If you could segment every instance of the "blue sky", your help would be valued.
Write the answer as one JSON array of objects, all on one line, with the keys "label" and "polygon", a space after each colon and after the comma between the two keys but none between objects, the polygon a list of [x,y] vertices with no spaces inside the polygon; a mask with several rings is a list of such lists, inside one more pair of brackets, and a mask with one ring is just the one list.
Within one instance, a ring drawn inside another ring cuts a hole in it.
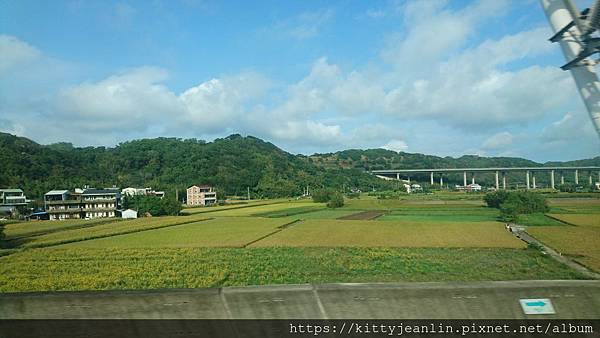
[{"label": "blue sky", "polygon": [[[326,152],[351,148],[379,148],[448,156],[475,154],[490,156],[521,156],[541,161],[577,159],[599,155],[600,144],[569,74],[557,68],[565,62],[558,47],[547,42],[551,32],[538,1],[262,1],[258,2],[197,0],[165,1],[0,1],[0,131],[26,136],[44,144],[65,141],[80,145],[112,145],[134,138],[165,136],[210,139],[234,133],[258,136],[294,153]],[[581,8],[590,1],[579,1]]]}]

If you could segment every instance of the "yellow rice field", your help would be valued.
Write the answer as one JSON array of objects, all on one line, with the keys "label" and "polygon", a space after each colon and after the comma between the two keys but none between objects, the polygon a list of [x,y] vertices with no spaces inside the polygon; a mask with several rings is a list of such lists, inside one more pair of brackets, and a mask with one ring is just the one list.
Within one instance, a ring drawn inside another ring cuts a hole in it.
[{"label": "yellow rice field", "polygon": [[319,220],[315,219],[303,221],[251,245],[251,247],[379,247],[456,247],[523,248],[527,245],[506,231],[503,224],[496,222],[408,222],[388,221],[384,222],[339,220]]}]

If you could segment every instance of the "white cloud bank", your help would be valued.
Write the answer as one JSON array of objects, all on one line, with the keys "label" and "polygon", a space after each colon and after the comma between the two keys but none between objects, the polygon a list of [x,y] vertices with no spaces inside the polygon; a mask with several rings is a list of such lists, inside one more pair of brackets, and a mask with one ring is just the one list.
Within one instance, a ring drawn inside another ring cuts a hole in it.
[{"label": "white cloud bank", "polygon": [[[153,67],[140,67],[109,76],[104,79],[60,88],[55,97],[43,101],[46,109],[34,103],[25,106],[11,102],[11,97],[2,97],[3,130],[21,130],[41,141],[65,140],[61,128],[68,128],[70,140],[80,144],[112,143],[134,137],[167,135],[203,137],[236,132],[254,134],[296,151],[380,146],[395,151],[418,150],[457,155],[470,151],[491,155],[508,154],[552,159],[552,152],[568,148],[569,142],[585,142],[592,144],[577,154],[588,157],[597,141],[592,133],[584,132],[580,141],[572,138],[582,120],[571,122],[570,114],[553,124],[568,108],[581,109],[570,75],[555,67],[536,66],[536,58],[559,51],[546,41],[550,30],[543,26],[496,38],[477,41],[477,30],[508,10],[509,4],[503,1],[479,1],[458,10],[451,10],[445,1],[416,1],[403,4],[397,9],[404,20],[397,33],[390,34],[377,59],[371,61],[365,69],[345,69],[324,56],[315,60],[306,76],[294,83],[279,85],[257,72],[246,72],[213,78],[177,93],[165,85],[168,75],[166,70]],[[14,37],[0,35],[0,73],[19,69],[23,62],[33,62],[41,57],[41,51]],[[302,14],[285,24],[288,32],[300,40],[311,37],[334,17],[331,10]],[[544,143],[553,143],[556,149],[550,150]],[[45,132],[47,137],[39,139],[40,132]],[[315,29],[306,26],[316,21]],[[44,130],[36,130],[41,121]],[[374,11],[370,17],[380,17]]]}]

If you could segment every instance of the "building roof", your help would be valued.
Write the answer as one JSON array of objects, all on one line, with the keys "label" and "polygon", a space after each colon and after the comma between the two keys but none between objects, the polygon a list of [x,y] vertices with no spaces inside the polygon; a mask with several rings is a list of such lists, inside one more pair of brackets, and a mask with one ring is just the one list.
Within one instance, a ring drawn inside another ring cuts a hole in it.
[{"label": "building roof", "polygon": [[61,195],[69,192],[67,191],[69,190],[52,190],[48,192],[44,195],[59,195],[59,194]]},{"label": "building roof", "polygon": [[189,187],[188,188],[188,189],[195,186],[199,188],[212,188],[212,186],[207,185],[203,185],[195,184],[197,185],[193,185]]},{"label": "building roof", "polygon": [[23,193],[23,190],[22,189],[14,188],[9,188],[5,189],[0,189],[0,192],[18,192]]},{"label": "building roof", "polygon": [[30,216],[45,215],[49,214],[47,213],[49,212],[34,212],[36,213],[32,213]]},{"label": "building roof", "polygon": [[102,189],[88,188],[90,189],[84,189],[83,193],[84,195],[97,194],[105,194],[120,193],[120,190],[116,188]]}]

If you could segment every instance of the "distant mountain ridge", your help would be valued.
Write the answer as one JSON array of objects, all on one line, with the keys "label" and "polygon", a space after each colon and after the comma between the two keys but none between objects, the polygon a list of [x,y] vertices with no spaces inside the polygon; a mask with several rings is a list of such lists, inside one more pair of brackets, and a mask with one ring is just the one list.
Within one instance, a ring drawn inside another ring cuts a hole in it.
[{"label": "distant mountain ridge", "polygon": [[550,162],[543,164],[520,158],[465,156],[454,158],[391,151],[382,149],[350,150],[308,156],[291,154],[270,143],[255,137],[235,134],[209,142],[195,139],[163,138],[134,140],[125,142],[113,147],[74,147],[68,143],[41,145],[29,139],[0,132],[0,187],[18,187],[24,189],[28,196],[39,198],[47,191],[58,188],[72,189],[86,185],[98,187],[116,186],[121,187],[133,186],[163,189],[172,194],[178,189],[181,197],[188,185],[200,183],[214,185],[221,194],[245,196],[249,187],[253,197],[271,197],[296,196],[302,193],[305,187],[329,187],[337,189],[344,187],[358,187],[364,190],[393,188],[394,184],[379,179],[364,172],[369,170],[403,168],[432,168],[508,166],[577,165],[600,165],[600,157],[568,162]]}]

